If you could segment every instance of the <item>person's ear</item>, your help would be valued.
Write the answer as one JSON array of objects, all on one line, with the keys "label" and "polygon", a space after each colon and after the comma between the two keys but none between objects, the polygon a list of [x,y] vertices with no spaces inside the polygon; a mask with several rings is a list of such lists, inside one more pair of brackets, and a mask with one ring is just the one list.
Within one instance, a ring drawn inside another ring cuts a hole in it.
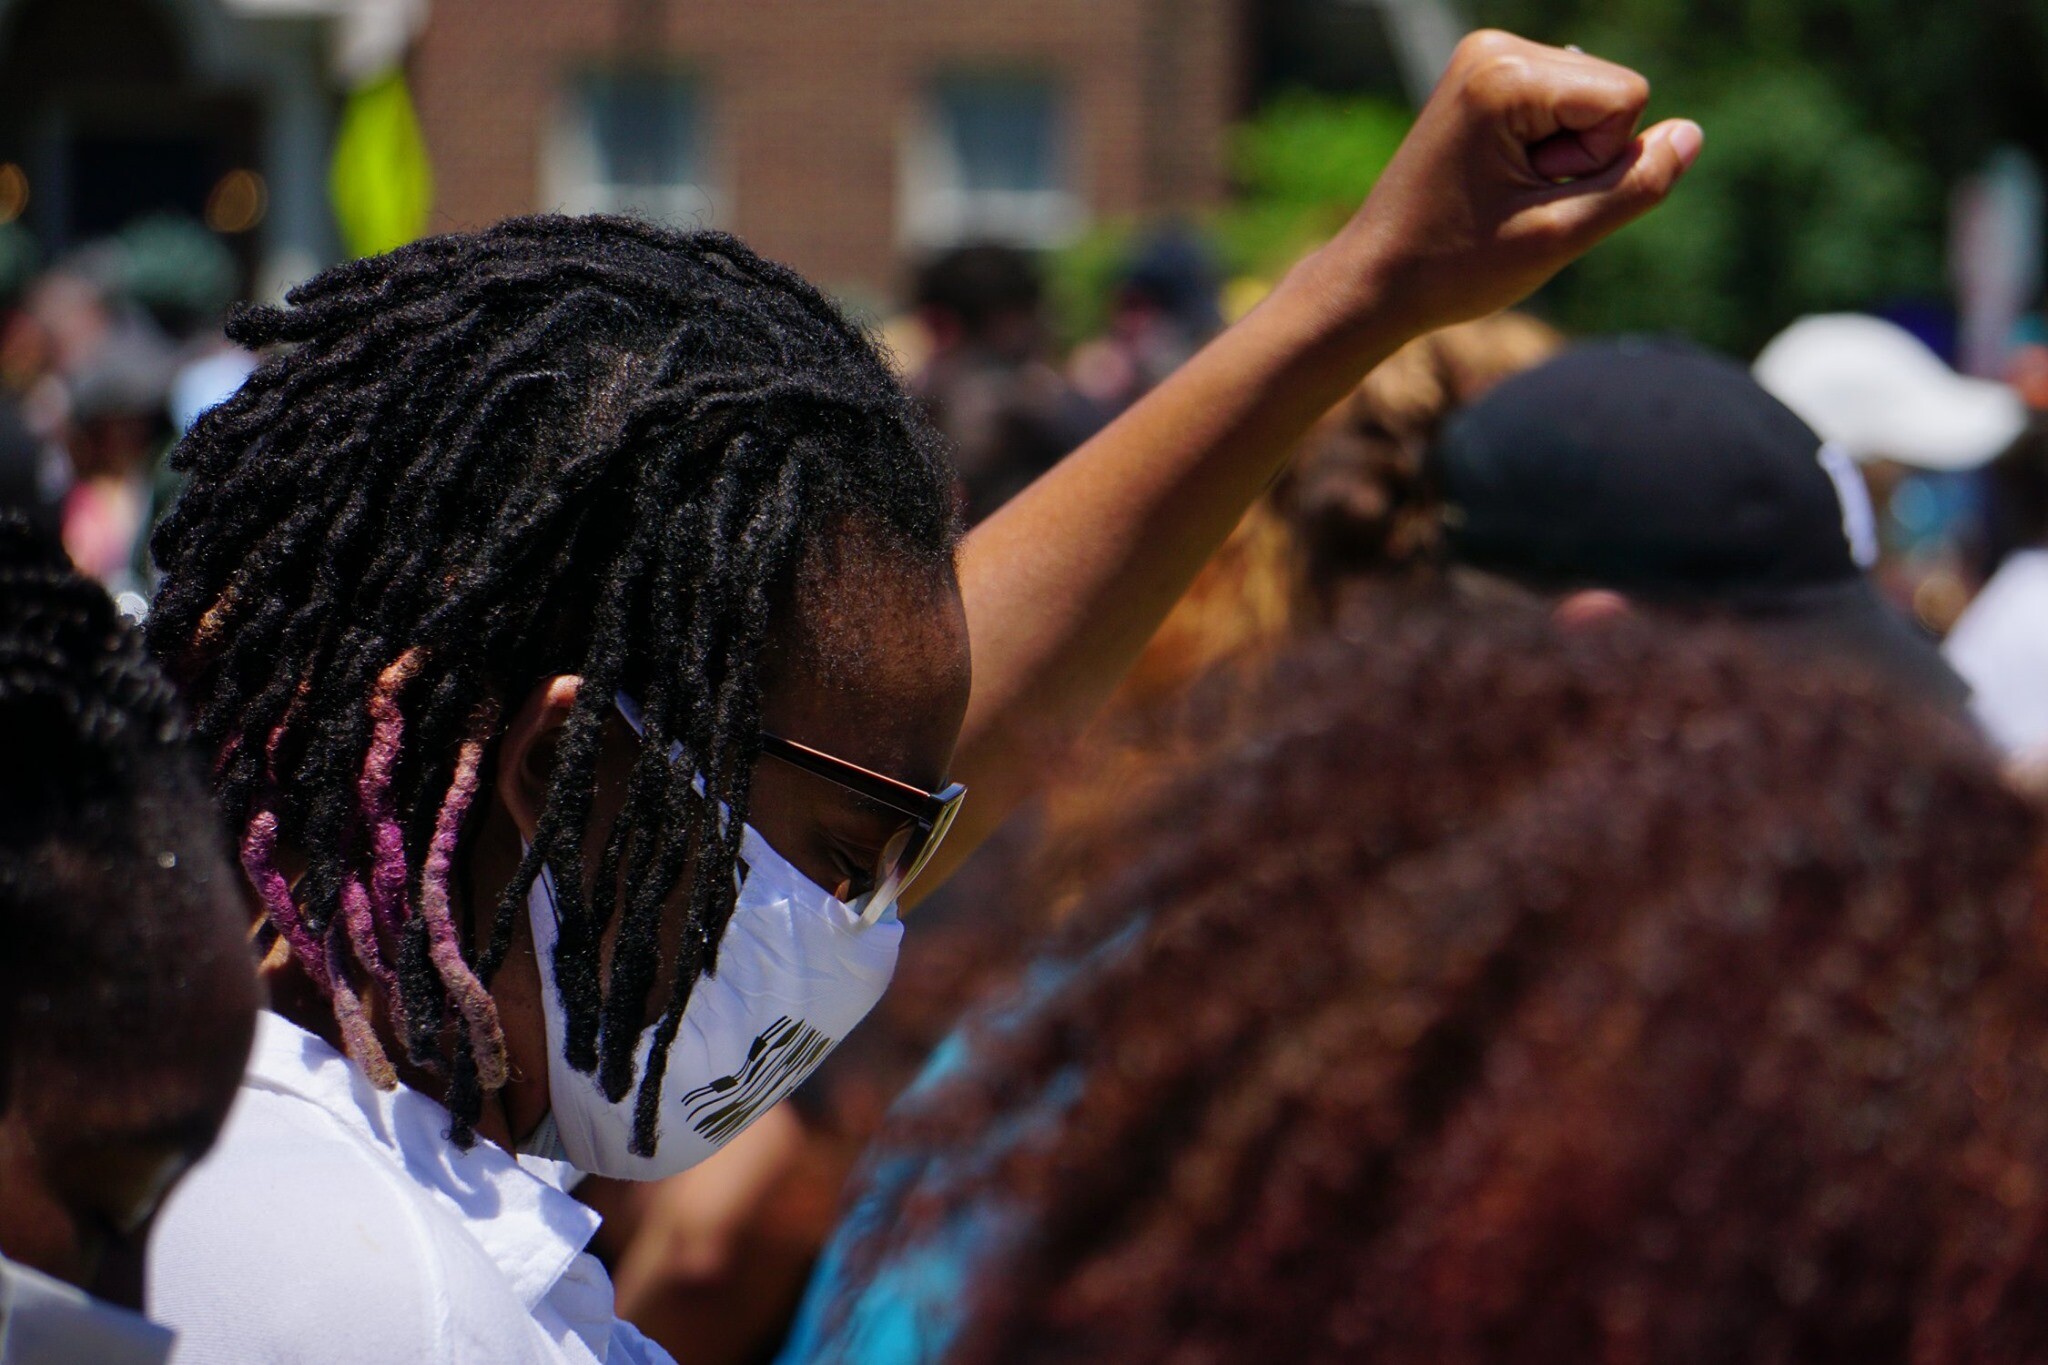
[{"label": "person's ear", "polygon": [[526,841],[534,839],[562,735],[572,711],[583,679],[575,675],[555,675],[543,679],[530,692],[514,714],[501,739],[496,774],[496,793]]},{"label": "person's ear", "polygon": [[1552,611],[1553,622],[1561,629],[1568,632],[1603,625],[1630,615],[1633,609],[1628,599],[1619,593],[1604,589],[1586,589],[1568,595],[1557,602]]}]

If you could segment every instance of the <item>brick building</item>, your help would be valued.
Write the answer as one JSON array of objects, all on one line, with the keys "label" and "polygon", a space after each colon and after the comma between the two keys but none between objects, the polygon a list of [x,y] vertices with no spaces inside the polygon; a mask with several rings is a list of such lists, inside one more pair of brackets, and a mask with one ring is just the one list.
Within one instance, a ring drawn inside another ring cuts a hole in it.
[{"label": "brick building", "polygon": [[1241,0],[435,0],[410,70],[437,177],[436,227],[468,226],[536,208],[630,208],[734,230],[763,251],[840,290],[877,299],[893,292],[905,257],[971,237],[1053,245],[1092,220],[1200,206],[1224,191],[1224,128],[1243,106],[1245,16]]},{"label": "brick building", "polygon": [[411,80],[438,187],[430,228],[472,226],[542,208],[631,210],[727,228],[848,296],[879,302],[898,292],[903,262],[952,243],[983,238],[1053,246],[1096,221],[1199,208],[1224,193],[1226,128],[1267,90],[1288,85],[1420,93],[1456,37],[1454,0],[0,0],[0,231],[18,218],[48,259],[140,218],[166,212],[206,222],[235,250],[248,290],[270,296],[341,254],[327,189],[339,113],[352,85],[402,63]]}]

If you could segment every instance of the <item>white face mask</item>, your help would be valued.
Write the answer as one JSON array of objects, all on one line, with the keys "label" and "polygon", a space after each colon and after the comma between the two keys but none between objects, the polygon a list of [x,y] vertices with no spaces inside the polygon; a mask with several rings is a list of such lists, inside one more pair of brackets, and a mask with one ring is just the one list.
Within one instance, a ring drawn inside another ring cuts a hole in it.
[{"label": "white face mask", "polygon": [[[750,826],[743,828],[741,887],[718,953],[716,974],[699,977],[685,1008],[662,1081],[657,1153],[646,1159],[629,1152],[637,1089],[613,1104],[592,1076],[574,1070],[564,1058],[565,1023],[552,964],[559,926],[552,873],[543,868],[529,896],[529,912],[539,961],[549,1057],[550,1116],[520,1150],[567,1161],[586,1174],[649,1181],[677,1174],[710,1156],[807,1077],[879,1000],[893,973],[903,928],[893,906],[873,925],[791,865]],[[644,1075],[654,1029],[643,1032],[636,1056],[636,1075]]]},{"label": "white face mask", "polygon": [[100,1365],[164,1365],[174,1341],[173,1332],[135,1313],[95,1298],[73,1286],[0,1256],[0,1365],[72,1365],[87,1361]]}]

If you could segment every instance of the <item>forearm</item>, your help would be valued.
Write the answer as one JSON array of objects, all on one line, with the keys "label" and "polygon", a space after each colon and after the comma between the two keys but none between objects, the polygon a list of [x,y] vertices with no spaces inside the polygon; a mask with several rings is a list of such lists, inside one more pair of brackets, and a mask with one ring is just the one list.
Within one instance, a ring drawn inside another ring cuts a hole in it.
[{"label": "forearm", "polygon": [[1333,242],[1299,264],[1267,302],[976,531],[962,549],[960,576],[973,654],[974,685],[953,768],[974,791],[922,891],[938,883],[1057,764],[1185,588],[1316,418],[1399,345],[1426,330],[1492,312],[1523,298],[1591,245],[1662,200],[1701,149],[1699,128],[1674,120],[1634,134],[1650,92],[1641,77],[1592,58],[1490,32],[1469,35],[1365,204]]},{"label": "forearm", "polygon": [[1093,716],[1169,610],[1316,418],[1409,337],[1374,304],[1364,274],[1344,259],[1350,244],[1342,238],[1300,263],[1257,310],[1219,337],[1171,378],[971,534],[962,550],[960,570],[976,677],[954,772],[975,791],[962,817],[977,823],[954,836],[963,850],[1036,784]]}]

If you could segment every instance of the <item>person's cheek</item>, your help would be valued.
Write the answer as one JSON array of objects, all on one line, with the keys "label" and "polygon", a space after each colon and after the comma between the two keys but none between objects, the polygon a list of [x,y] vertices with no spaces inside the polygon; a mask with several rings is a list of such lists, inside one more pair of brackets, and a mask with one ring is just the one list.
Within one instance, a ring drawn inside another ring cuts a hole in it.
[{"label": "person's cheek", "polygon": [[84,1285],[92,1272],[96,1249],[82,1229],[77,1214],[56,1191],[27,1143],[9,1141],[6,1134],[0,1134],[0,1255],[69,1283]]},{"label": "person's cheek", "polygon": [[12,1260],[60,1280],[88,1288],[97,1273],[101,1257],[101,1237],[85,1228],[60,1204],[51,1201],[28,1215],[13,1214],[7,1218],[4,1236],[0,1236],[0,1251]]}]

